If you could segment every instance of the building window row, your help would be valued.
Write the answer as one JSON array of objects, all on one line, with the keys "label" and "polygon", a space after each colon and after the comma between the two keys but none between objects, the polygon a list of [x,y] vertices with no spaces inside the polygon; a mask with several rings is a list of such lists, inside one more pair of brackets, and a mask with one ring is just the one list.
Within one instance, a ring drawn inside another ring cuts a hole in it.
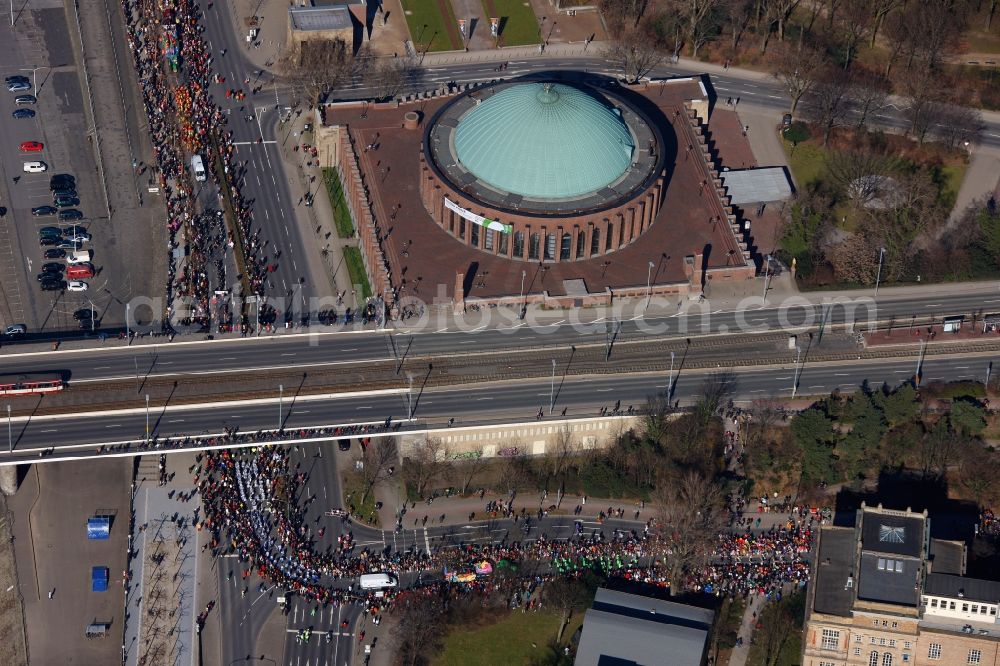
[{"label": "building window row", "polygon": [[934,660],[940,659],[941,657],[942,648],[941,644],[934,643],[930,643],[928,647],[928,658]]},{"label": "building window row", "polygon": [[839,648],[840,631],[831,629],[823,628],[821,634],[821,649],[834,650]]}]

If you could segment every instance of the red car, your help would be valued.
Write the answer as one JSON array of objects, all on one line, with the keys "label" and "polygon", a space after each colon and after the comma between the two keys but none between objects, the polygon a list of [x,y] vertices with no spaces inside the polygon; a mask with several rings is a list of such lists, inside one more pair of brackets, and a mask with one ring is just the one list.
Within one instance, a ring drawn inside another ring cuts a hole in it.
[{"label": "red car", "polygon": [[28,141],[21,143],[19,147],[22,152],[36,152],[44,150],[44,144],[40,142],[34,141]]}]

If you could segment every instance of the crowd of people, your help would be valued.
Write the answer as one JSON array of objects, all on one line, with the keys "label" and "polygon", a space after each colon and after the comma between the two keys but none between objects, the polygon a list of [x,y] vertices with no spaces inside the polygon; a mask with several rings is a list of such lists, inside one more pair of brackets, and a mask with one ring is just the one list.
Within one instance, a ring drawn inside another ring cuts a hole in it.
[{"label": "crowd of people", "polygon": [[[290,467],[288,447],[263,446],[236,450],[224,449],[200,453],[194,475],[207,511],[204,526],[211,531],[210,545],[215,555],[234,554],[249,567],[242,572],[245,579],[251,573],[320,603],[369,602],[369,594],[342,583],[369,572],[421,575],[419,586],[437,588],[448,584],[433,574],[425,583],[422,575],[482,560],[513,568],[533,562],[532,572],[543,579],[561,575],[577,575],[586,570],[656,584],[669,584],[666,563],[671,553],[648,522],[642,529],[618,530],[609,538],[602,531],[578,532],[568,539],[551,539],[542,531],[533,540],[467,544],[430,553],[420,549],[405,550],[358,548],[349,532],[334,548],[319,549],[317,533],[305,520],[304,503],[297,501],[297,490],[305,486],[305,475]],[[792,521],[763,532],[722,533],[709,565],[692,572],[684,582],[685,588],[718,594],[772,594],[788,583],[804,583],[808,577],[807,555],[813,535],[812,525]],[[488,591],[494,584],[482,577],[470,582],[470,590]]]},{"label": "crowd of people", "polygon": [[[192,0],[165,0],[158,3],[122,0],[128,41],[140,85],[156,161],[153,171],[166,203],[169,235],[166,322],[172,319],[176,309],[182,325],[208,324],[213,286],[209,276],[213,266],[224,276],[225,251],[237,244],[246,251],[245,280],[254,296],[263,294],[267,270],[273,268],[257,250],[264,248],[258,231],[252,231],[252,202],[243,197],[238,186],[244,167],[235,161],[232,132],[226,130],[226,116],[211,94],[210,85],[221,81],[212,71],[212,57],[202,35],[201,10]],[[207,164],[206,172],[229,200],[236,223],[235,233],[227,230],[221,210],[199,210],[195,189],[197,181],[187,168],[188,155],[205,155]],[[219,169],[211,168],[218,158]]]}]

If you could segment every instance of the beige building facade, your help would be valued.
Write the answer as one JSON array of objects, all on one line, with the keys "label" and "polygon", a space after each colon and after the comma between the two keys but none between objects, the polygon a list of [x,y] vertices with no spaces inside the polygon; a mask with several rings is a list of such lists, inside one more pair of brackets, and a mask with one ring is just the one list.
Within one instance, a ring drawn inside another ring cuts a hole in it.
[{"label": "beige building facade", "polygon": [[907,666],[1000,665],[1000,626],[997,622],[997,607],[1000,602],[1000,583],[965,577],[965,543],[930,538],[930,518],[927,514],[861,505],[855,527],[825,527],[820,531],[814,580],[809,590],[804,638],[803,666]]}]

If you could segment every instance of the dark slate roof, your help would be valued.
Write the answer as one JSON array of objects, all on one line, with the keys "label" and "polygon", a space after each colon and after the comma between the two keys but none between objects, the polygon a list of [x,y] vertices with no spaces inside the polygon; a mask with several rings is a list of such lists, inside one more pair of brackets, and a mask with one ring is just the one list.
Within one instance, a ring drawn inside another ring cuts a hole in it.
[{"label": "dark slate roof", "polygon": [[962,575],[965,550],[965,543],[938,539],[930,539],[930,552],[931,570],[936,573]]},{"label": "dark slate roof", "polygon": [[968,600],[995,603],[1000,602],[1000,582],[972,578],[968,578],[950,574],[932,573],[927,576],[923,592],[928,595],[955,598],[959,598],[960,592],[963,598]]},{"label": "dark slate roof", "polygon": [[816,612],[849,617],[855,589],[847,586],[847,579],[854,573],[855,533],[852,528],[836,527],[825,527],[820,530],[815,582],[814,580],[815,594],[813,607]]},{"label": "dark slate roof", "polygon": [[917,607],[920,594],[918,587],[921,565],[921,560],[880,553],[862,552],[859,570],[858,598],[863,600]]},{"label": "dark slate roof", "polygon": [[889,515],[881,513],[864,511],[862,515],[862,550],[915,557],[922,557],[924,521],[923,515],[907,516]]},{"label": "dark slate roof", "polygon": [[586,613],[576,659],[575,666],[597,666],[601,664],[632,664],[638,666],[653,666],[665,663],[680,666],[700,666],[713,620],[712,611],[683,604],[603,589],[598,590],[593,607]]}]

